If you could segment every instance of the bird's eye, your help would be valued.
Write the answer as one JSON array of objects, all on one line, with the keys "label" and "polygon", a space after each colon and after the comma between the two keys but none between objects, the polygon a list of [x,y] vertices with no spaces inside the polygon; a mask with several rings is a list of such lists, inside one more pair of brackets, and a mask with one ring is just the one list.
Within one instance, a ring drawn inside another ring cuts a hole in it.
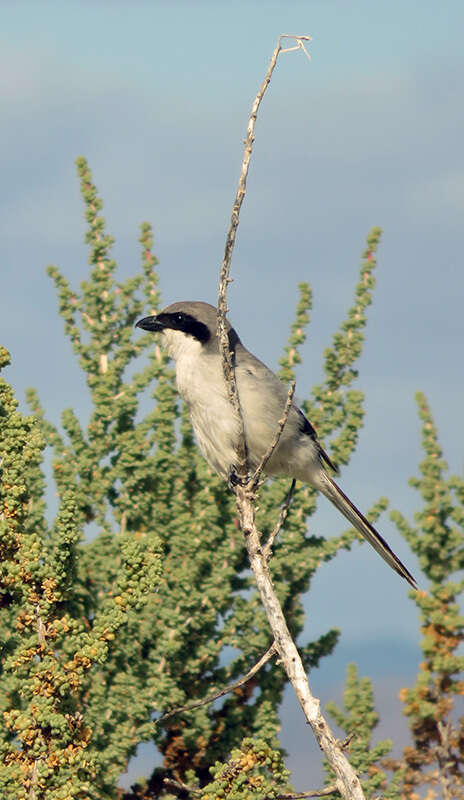
[{"label": "bird's eye", "polygon": [[184,315],[181,313],[180,312],[177,316],[177,320],[178,322],[182,322],[184,318]]}]

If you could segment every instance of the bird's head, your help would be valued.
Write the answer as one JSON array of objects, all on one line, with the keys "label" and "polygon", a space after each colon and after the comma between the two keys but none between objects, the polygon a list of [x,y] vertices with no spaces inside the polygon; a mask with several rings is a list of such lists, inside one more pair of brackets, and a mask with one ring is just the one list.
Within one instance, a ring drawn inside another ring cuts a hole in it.
[{"label": "bird's head", "polygon": [[[219,352],[219,345],[217,335],[217,311],[215,307],[207,303],[196,301],[185,301],[174,303],[168,306],[157,315],[144,318],[138,321],[135,326],[144,330],[162,333],[162,344],[170,356],[176,360],[183,354],[192,356],[201,352],[212,353]],[[230,346],[233,349],[239,340],[237,334],[226,320]]]}]

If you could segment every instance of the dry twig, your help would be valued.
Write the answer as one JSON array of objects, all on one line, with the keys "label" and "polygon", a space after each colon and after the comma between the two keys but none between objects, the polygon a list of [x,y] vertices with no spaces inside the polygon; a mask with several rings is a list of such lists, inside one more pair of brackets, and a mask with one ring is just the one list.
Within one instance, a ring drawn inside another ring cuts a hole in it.
[{"label": "dry twig", "polygon": [[262,458],[251,479],[252,484],[257,485],[262,472],[277,446],[288,418],[295,390],[295,381],[292,381],[288,391],[287,399],[282,418],[279,420],[277,429],[275,435],[263,457]]},{"label": "dry twig", "polygon": [[[270,547],[264,555],[255,521],[255,487],[253,479],[245,485],[239,483],[236,488],[237,509],[249,556],[250,562],[273,635],[277,652],[289,678],[308,722],[336,777],[335,787],[346,800],[364,800],[364,794],[359,779],[320,711],[320,701],[312,696],[303,663],[290,633],[273,585],[267,562]],[[284,37],[280,37],[271,59],[266,75],[253,104],[247,130],[242,167],[226,240],[224,256],[221,268],[218,303],[217,329],[222,355],[223,370],[232,407],[240,421],[240,442],[238,450],[238,474],[242,479],[247,477],[247,454],[244,428],[234,370],[234,354],[229,341],[226,326],[227,301],[226,296],[231,262],[240,210],[246,191],[246,182],[254,138],[254,130],[258,109],[271,78],[279,53],[301,48],[308,55],[303,43],[310,37],[295,36],[296,46],[282,50],[281,43]]]},{"label": "dry twig", "polygon": [[[301,800],[304,798],[312,798],[325,797],[338,791],[336,784],[332,784],[320,790],[309,790],[305,792],[287,793],[281,794],[274,796],[273,800]],[[185,792],[194,795],[201,794],[202,790],[188,785],[178,780],[171,778],[164,778],[163,781],[164,785],[169,786],[181,792]]]},{"label": "dry twig", "polygon": [[189,711],[211,703],[223,696],[239,688],[249,681],[273,655],[277,651],[273,643],[271,646],[251,669],[241,678],[232,684],[217,692],[210,695],[202,700],[180,707],[178,707],[164,714],[155,721],[155,726],[170,717],[186,711]]},{"label": "dry twig", "polygon": [[236,489],[237,509],[244,534],[250,562],[274,638],[280,660],[291,682],[307,721],[310,725],[317,740],[336,776],[336,785],[341,795],[350,800],[364,800],[364,794],[358,778],[320,710],[320,701],[312,695],[305,670],[298,651],[289,631],[285,618],[274,588],[266,559],[261,548],[260,535],[255,522],[254,494],[246,487],[238,485]]},{"label": "dry twig", "polygon": [[344,750],[348,749],[352,741],[356,736],[356,732],[352,732],[346,737],[342,740],[337,740],[337,743],[342,750]]},{"label": "dry twig", "polygon": [[288,793],[277,795],[274,800],[300,800],[300,798],[325,797],[331,794],[338,792],[338,788],[336,784],[332,784],[320,790],[309,790],[304,792]]},{"label": "dry twig", "polygon": [[453,766],[453,759],[451,756],[450,735],[451,729],[450,723],[439,721],[437,727],[440,739],[440,743],[437,747],[438,777],[438,781],[441,787],[443,795],[443,800],[453,800],[452,780],[449,771]]},{"label": "dry twig", "polygon": [[197,795],[201,794],[202,790],[195,787],[190,786],[186,784],[181,781],[170,778],[163,778],[163,784],[178,790],[182,792],[186,792],[190,794]]},{"label": "dry twig", "polygon": [[[222,356],[223,369],[231,404],[239,420],[239,440],[237,472],[242,479],[247,478],[247,453],[243,422],[233,366],[233,357],[226,328],[227,300],[226,301],[227,285],[231,280],[229,276],[232,256],[242,203],[246,192],[246,184],[254,139],[254,131],[258,110],[274,70],[280,52],[288,52],[295,49],[302,49],[309,59],[309,55],[303,43],[311,38],[307,36],[295,36],[282,34],[274,51],[264,80],[253,103],[244,144],[244,152],[241,171],[227,234],[223,259],[220,274],[217,314],[217,330]],[[295,39],[297,43],[295,47],[282,50],[282,41],[285,37]]]},{"label": "dry twig", "polygon": [[288,493],[282,506],[278,520],[265,545],[263,548],[263,555],[266,560],[270,558],[272,546],[286,519],[293,496],[296,483],[296,479],[293,479]]}]

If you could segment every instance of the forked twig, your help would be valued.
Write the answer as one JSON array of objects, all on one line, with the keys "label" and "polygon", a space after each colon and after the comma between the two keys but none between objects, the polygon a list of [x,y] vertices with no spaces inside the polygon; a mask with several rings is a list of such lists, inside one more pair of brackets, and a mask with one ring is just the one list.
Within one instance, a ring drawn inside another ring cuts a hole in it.
[{"label": "forked twig", "polygon": [[178,707],[164,714],[153,723],[156,725],[175,715],[183,712],[192,710],[211,703],[223,696],[239,688],[249,681],[273,655],[277,651],[274,642],[270,647],[253,667],[241,678],[218,692],[214,693],[203,699],[181,707]]},{"label": "forked twig", "polygon": [[291,52],[300,49],[304,52],[309,61],[312,61],[311,56],[302,41],[311,41],[311,37],[307,36],[300,35],[282,34],[279,39],[279,43],[284,38],[296,39],[297,43],[295,46],[286,48],[280,50],[281,53]]},{"label": "forked twig", "polygon": [[266,560],[269,559],[274,541],[282,528],[287,516],[288,512],[293,496],[296,483],[296,479],[293,478],[289,491],[281,508],[280,514],[276,524],[273,530],[269,536],[263,549],[263,555]]},{"label": "forked twig", "polygon": [[280,440],[282,433],[287,421],[291,407],[296,385],[295,381],[292,381],[288,391],[287,399],[282,418],[279,420],[277,429],[274,437],[254,473],[251,479],[252,484],[257,484],[262,472],[275,450]]}]

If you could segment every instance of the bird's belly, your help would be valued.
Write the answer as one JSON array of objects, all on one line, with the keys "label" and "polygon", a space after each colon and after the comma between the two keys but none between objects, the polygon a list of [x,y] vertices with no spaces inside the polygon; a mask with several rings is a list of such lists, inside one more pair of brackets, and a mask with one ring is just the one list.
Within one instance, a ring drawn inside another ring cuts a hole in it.
[{"label": "bird's belly", "polygon": [[216,472],[226,479],[228,478],[230,469],[237,459],[236,452],[236,447],[238,440],[238,425],[231,408],[230,403],[227,398],[225,403],[215,402],[214,411],[209,403],[197,403],[189,406],[191,419],[200,450],[207,461]]},{"label": "bird's belly", "polygon": [[177,362],[177,384],[179,392],[187,404],[192,424],[199,447],[205,459],[218,474],[227,479],[231,467],[236,461],[236,449],[239,433],[239,426],[226,392],[226,388],[216,364],[207,362],[195,365]]}]

